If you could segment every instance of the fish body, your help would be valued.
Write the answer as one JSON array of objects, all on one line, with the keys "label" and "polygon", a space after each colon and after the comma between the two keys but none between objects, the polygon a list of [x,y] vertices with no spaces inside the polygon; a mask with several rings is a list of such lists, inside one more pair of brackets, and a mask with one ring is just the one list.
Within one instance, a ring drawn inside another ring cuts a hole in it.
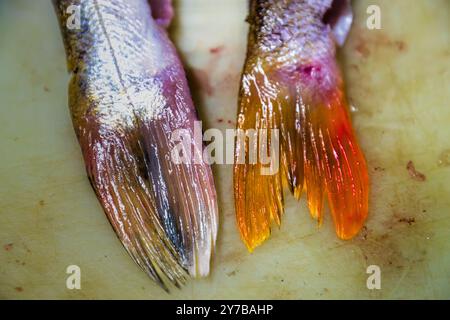
[{"label": "fish body", "polygon": [[[249,27],[247,56],[241,82],[237,127],[242,130],[257,129],[278,129],[280,134],[280,156],[281,168],[278,173],[271,175],[260,175],[261,163],[234,164],[234,189],[237,223],[242,238],[250,251],[269,237],[272,222],[280,223],[284,208],[283,195],[283,183],[285,181],[297,200],[305,189],[311,216],[322,223],[324,198],[328,200],[338,236],[343,239],[352,238],[361,228],[367,216],[369,183],[365,159],[357,143],[349,115],[342,77],[335,57],[337,44],[342,44],[351,24],[351,12],[348,0],[250,0]],[[250,150],[247,142],[243,147],[236,143],[235,158],[239,159]]]},{"label": "fish body", "polygon": [[[216,194],[211,169],[206,163],[178,164],[172,161],[171,152],[173,145],[171,134],[178,130],[193,132],[194,122],[198,120],[182,65],[164,27],[168,25],[172,12],[170,0],[54,0],[54,5],[60,24],[71,78],[69,86],[69,105],[75,131],[81,147],[89,179],[106,214],[120,240],[135,262],[152,278],[165,288],[171,283],[178,286],[184,283],[186,274],[196,277],[208,275],[211,255],[215,244],[218,223]],[[69,28],[67,23],[74,11],[79,13],[79,28]],[[203,146],[193,139],[190,144],[194,153],[201,153]]]}]

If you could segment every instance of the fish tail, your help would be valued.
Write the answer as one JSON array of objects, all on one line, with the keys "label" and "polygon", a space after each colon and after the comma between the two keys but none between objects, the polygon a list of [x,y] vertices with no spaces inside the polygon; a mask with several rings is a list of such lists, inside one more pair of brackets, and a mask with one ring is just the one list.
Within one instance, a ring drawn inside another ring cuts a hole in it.
[{"label": "fish tail", "polygon": [[[175,109],[153,119],[148,119],[136,114],[132,125],[113,127],[100,121],[96,113],[88,113],[74,122],[84,158],[89,179],[110,222],[124,246],[134,260],[146,273],[166,290],[172,285],[179,287],[185,283],[188,275],[192,277],[200,277],[209,275],[211,257],[213,252],[217,235],[218,219],[216,194],[211,169],[206,163],[179,163],[172,161],[171,152],[175,146],[170,135],[176,130],[175,126],[190,121],[183,108]],[[192,149],[199,154],[202,150],[202,146],[192,142]],[[81,94],[71,94],[76,98],[73,103],[79,107]],[[179,95],[173,94],[173,99],[181,99]],[[184,122],[177,121],[178,116],[182,117]]]},{"label": "fish tail", "polygon": [[354,135],[347,109],[347,105],[340,82],[330,88],[324,88],[313,80],[309,79],[303,68],[286,71],[268,67],[256,60],[244,68],[241,86],[237,128],[245,130],[264,127],[277,129],[279,133],[279,148],[280,170],[272,175],[260,175],[261,164],[243,163],[238,162],[250,148],[249,140],[244,146],[236,144],[234,174],[234,189],[236,208],[237,224],[244,242],[250,251],[269,237],[272,221],[279,225],[283,209],[283,196],[282,185],[283,180],[297,200],[305,189],[308,206],[312,217],[322,223],[324,198],[328,200],[338,236],[343,239],[349,239],[358,232],[367,216],[368,206],[368,178],[365,160]]}]

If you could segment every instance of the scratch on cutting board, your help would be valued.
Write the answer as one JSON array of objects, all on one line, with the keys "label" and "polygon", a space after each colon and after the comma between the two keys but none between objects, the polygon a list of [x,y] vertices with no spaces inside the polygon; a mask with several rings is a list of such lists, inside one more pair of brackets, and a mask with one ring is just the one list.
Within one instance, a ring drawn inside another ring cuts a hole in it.
[{"label": "scratch on cutting board", "polygon": [[394,295],[398,290],[398,289],[408,273],[409,273],[411,267],[408,265],[403,271],[394,288],[393,288],[389,294],[390,297],[394,297]]}]

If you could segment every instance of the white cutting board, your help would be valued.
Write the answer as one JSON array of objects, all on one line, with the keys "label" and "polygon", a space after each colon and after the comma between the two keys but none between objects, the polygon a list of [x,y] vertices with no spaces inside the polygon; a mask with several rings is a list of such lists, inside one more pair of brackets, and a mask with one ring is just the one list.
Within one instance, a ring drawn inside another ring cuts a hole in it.
[{"label": "white cutting board", "polygon": [[[298,203],[288,196],[282,227],[274,230],[271,240],[250,255],[240,241],[235,227],[230,166],[214,166],[214,173],[219,196],[221,225],[212,274],[207,280],[191,281],[184,289],[167,294],[149,280],[128,256],[106,220],[86,177],[80,151],[72,127],[67,106],[67,79],[64,52],[50,0],[2,0],[0,6],[0,298],[137,298],[141,299],[182,298],[450,298],[450,248],[449,244],[450,190],[450,74],[450,1],[443,0],[354,1],[356,20],[347,44],[340,54],[347,82],[347,91],[354,110],[352,115],[357,133],[368,160],[371,182],[370,213],[366,230],[352,241],[341,241],[336,238],[328,211],[323,227],[319,229],[310,218],[303,199]],[[176,19],[172,34],[186,64],[195,101],[206,128],[230,129],[234,126],[239,77],[245,54],[247,27],[245,20],[247,8],[246,0],[177,0]],[[379,4],[382,14],[382,30],[369,31],[366,26],[368,4]],[[81,290],[67,290],[66,285],[66,267],[74,264],[81,268]],[[381,290],[369,290],[366,286],[368,265],[378,265],[381,271]],[[422,183],[412,178],[406,168],[409,160],[427,177]]]}]

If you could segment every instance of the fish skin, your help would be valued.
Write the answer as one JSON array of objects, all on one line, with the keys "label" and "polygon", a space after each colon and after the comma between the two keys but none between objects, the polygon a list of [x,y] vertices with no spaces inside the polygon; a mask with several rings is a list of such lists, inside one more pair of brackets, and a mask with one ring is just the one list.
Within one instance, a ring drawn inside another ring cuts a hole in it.
[{"label": "fish skin", "polygon": [[174,14],[174,12],[172,4],[172,0],[149,0],[149,3],[151,7],[152,15],[155,21],[161,26],[165,28],[167,28],[170,24],[173,18]]},{"label": "fish skin", "polygon": [[[174,164],[169,156],[174,142],[169,138],[175,130],[186,130],[193,136],[194,122],[198,120],[182,65],[163,25],[153,19],[150,4],[145,0],[52,0],[59,21],[66,52],[68,68],[71,75],[69,87],[69,106],[75,131],[80,144],[90,182],[112,226],[123,245],[137,264],[153,279],[167,290],[171,284],[179,287],[186,282],[186,273],[193,277],[209,275],[210,261],[215,244],[218,226],[217,199],[211,169],[205,162],[193,164]],[[81,10],[81,28],[77,30],[68,29],[66,24],[69,14],[66,8],[76,4]],[[200,154],[204,146],[194,140],[190,142],[194,153]]]},{"label": "fish skin", "polygon": [[[343,42],[342,36],[348,32],[351,13],[346,6],[350,4],[344,0],[335,12],[333,0],[250,0],[250,6],[247,56],[242,76],[238,107],[237,128],[242,130],[255,129],[280,129],[280,170],[276,175],[264,176],[260,174],[261,164],[238,164],[237,160],[249,151],[249,142],[243,146],[235,144],[234,190],[237,225],[242,239],[250,251],[265,241],[270,235],[272,221],[280,225],[284,209],[283,182],[286,181],[291,192],[298,200],[305,189],[311,216],[322,223],[324,198],[328,199],[338,238],[349,239],[358,233],[367,217],[369,184],[366,162],[357,142],[352,128],[340,70],[335,57],[337,44]],[[333,25],[326,24],[326,20],[335,21]]]}]

